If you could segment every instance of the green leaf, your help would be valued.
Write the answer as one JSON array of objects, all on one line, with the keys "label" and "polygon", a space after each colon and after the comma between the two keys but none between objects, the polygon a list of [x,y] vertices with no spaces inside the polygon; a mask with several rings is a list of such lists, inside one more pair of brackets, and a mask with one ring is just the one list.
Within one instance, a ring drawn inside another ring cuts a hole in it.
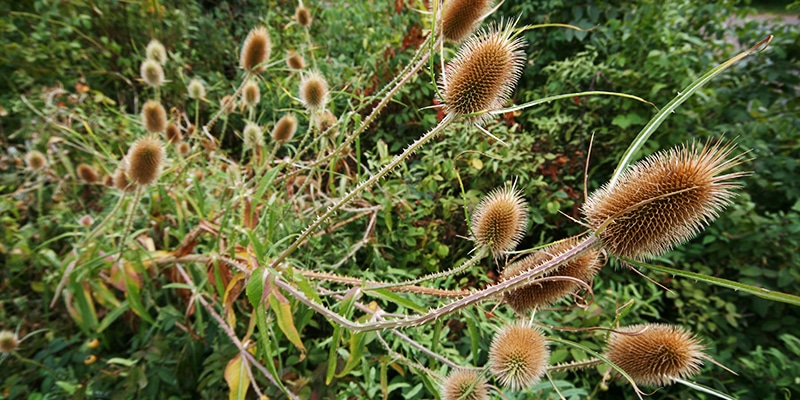
[{"label": "green leaf", "polygon": [[350,340],[349,357],[343,369],[338,374],[334,375],[339,378],[346,376],[352,369],[359,365],[363,358],[363,353],[365,345],[367,332],[362,332],[358,333],[351,334]]},{"label": "green leaf", "polygon": [[[330,384],[335,374],[338,358],[338,348],[342,335],[343,327],[334,324],[334,330],[330,346],[326,376],[326,385]],[[346,318],[348,317],[352,310],[356,297],[357,289],[349,292],[342,301],[341,306],[340,314]]]},{"label": "green leaf", "polygon": [[400,295],[394,292],[392,292],[386,289],[369,289],[364,291],[374,296],[388,301],[404,307],[422,314],[427,313],[427,309],[419,305],[411,300]]},{"label": "green leaf", "polygon": [[266,313],[265,304],[259,304],[255,307],[256,317],[256,322],[259,334],[258,339],[259,342],[258,347],[263,353],[263,358],[270,361],[263,363],[263,364],[273,378],[273,381],[277,383],[279,387],[286,395],[290,397],[287,389],[283,386],[280,375],[278,373],[275,363],[270,360],[276,359],[275,358],[272,352],[272,348],[269,334],[270,330],[266,318]]},{"label": "green leaf", "polygon": [[260,267],[251,273],[245,288],[246,295],[250,303],[254,308],[258,306],[261,301],[265,284],[265,279],[267,271],[264,267]]}]

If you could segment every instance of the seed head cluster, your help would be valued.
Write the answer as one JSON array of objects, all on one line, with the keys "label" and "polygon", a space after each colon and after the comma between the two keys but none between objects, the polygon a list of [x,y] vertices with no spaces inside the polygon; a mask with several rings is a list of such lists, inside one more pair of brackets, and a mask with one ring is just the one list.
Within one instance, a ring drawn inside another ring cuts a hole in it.
[{"label": "seed head cluster", "polygon": [[271,133],[273,140],[281,144],[289,142],[291,140],[297,129],[297,118],[289,112],[278,120]]},{"label": "seed head cluster", "polygon": [[471,226],[475,240],[477,246],[488,246],[494,255],[498,256],[515,248],[524,235],[527,222],[528,207],[526,203],[519,192],[512,186],[506,186],[501,189],[496,189],[481,200],[472,217]]},{"label": "seed head cluster", "polygon": [[300,99],[309,111],[316,111],[324,108],[328,100],[328,84],[323,76],[316,72],[310,72],[302,80],[300,84]]},{"label": "seed head cluster", "polygon": [[295,15],[295,19],[298,24],[304,27],[308,27],[312,24],[312,19],[310,11],[307,7],[303,6],[299,6],[296,10]]},{"label": "seed head cluster", "polygon": [[177,124],[173,123],[169,123],[166,128],[165,132],[165,136],[167,140],[170,144],[176,144],[182,140],[182,135],[180,129]]},{"label": "seed head cluster", "polygon": [[243,131],[243,140],[246,147],[253,148],[259,147],[263,145],[263,132],[260,126],[253,122],[248,121]]},{"label": "seed head cluster", "polygon": [[167,114],[165,109],[161,104],[161,103],[155,100],[149,100],[143,105],[141,117],[142,117],[143,124],[146,130],[151,133],[160,133],[165,130],[167,122]]},{"label": "seed head cluster", "polygon": [[197,79],[191,79],[187,86],[187,91],[190,98],[195,100],[204,98],[206,94],[205,87],[201,81]]},{"label": "seed head cluster", "polygon": [[258,27],[251,30],[248,34],[244,42],[240,55],[240,67],[246,71],[257,74],[263,72],[265,67],[261,64],[269,60],[271,51],[271,40],[268,32],[265,27]]},{"label": "seed head cluster", "polygon": [[164,72],[162,66],[156,61],[152,59],[147,59],[141,64],[140,69],[140,74],[143,80],[148,86],[155,87],[159,87],[163,85],[165,78]]},{"label": "seed head cluster", "polygon": [[130,148],[126,157],[127,165],[126,174],[135,184],[143,186],[154,183],[158,179],[163,162],[165,153],[162,143],[158,139],[149,136],[137,140]]},{"label": "seed head cluster", "polygon": [[477,372],[473,370],[457,369],[451,372],[445,379],[442,385],[442,400],[488,400],[488,386],[486,380]]},{"label": "seed head cluster", "polygon": [[243,89],[242,99],[244,103],[248,107],[255,107],[259,103],[261,96],[260,89],[257,82],[253,80],[246,83]]},{"label": "seed head cluster", "polygon": [[491,344],[489,352],[489,366],[492,373],[500,382],[502,386],[516,390],[524,389],[535,385],[544,374],[549,360],[549,352],[543,335],[537,328],[516,324],[506,326],[496,335]]},{"label": "seed head cluster", "polygon": [[472,34],[476,29],[493,5],[491,0],[450,0],[445,3],[442,26],[442,34],[445,39],[453,42],[460,43]]},{"label": "seed head cluster", "polygon": [[76,173],[81,180],[87,183],[91,184],[96,182],[100,179],[98,175],[94,168],[87,164],[81,163],[76,167]]},{"label": "seed head cluster", "polygon": [[148,44],[145,51],[146,59],[154,61],[161,65],[165,64],[167,60],[167,53],[165,48],[163,44],[159,41],[153,38]]},{"label": "seed head cluster", "polygon": [[0,333],[0,353],[11,353],[17,350],[19,344],[19,340],[14,332],[7,330],[2,330]]},{"label": "seed head cluster", "polygon": [[30,170],[37,171],[44,169],[47,165],[47,161],[44,155],[40,152],[36,150],[32,150],[27,153],[24,158],[27,166]]},{"label": "seed head cluster", "polygon": [[305,63],[304,58],[300,55],[293,51],[289,51],[287,55],[286,63],[289,68],[295,70],[301,70],[305,67]]}]

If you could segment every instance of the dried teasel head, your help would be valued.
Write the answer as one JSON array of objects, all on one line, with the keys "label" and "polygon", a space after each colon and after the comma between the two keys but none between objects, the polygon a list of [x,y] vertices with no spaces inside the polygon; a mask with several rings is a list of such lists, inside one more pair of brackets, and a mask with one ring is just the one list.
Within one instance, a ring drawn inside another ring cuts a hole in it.
[{"label": "dried teasel head", "polygon": [[242,100],[245,105],[250,108],[254,107],[259,103],[261,94],[260,89],[257,82],[253,80],[249,80],[243,88],[242,96]]},{"label": "dried teasel head", "polygon": [[187,157],[191,152],[191,145],[185,142],[180,142],[182,143],[179,143],[177,148],[178,154],[182,157]]},{"label": "dried teasel head", "polygon": [[230,95],[224,95],[220,101],[220,106],[223,111],[225,114],[229,114],[235,111],[235,109],[236,103],[234,98]]},{"label": "dried teasel head", "polygon": [[11,353],[17,350],[19,346],[19,340],[16,334],[8,330],[2,330],[0,333],[0,353]]},{"label": "dried teasel head", "polygon": [[32,150],[27,153],[24,158],[26,164],[29,169],[35,171],[39,171],[43,169],[47,166],[47,162],[46,158],[43,153],[36,150]]},{"label": "dried teasel head", "polygon": [[443,400],[486,400],[489,398],[488,393],[488,385],[485,379],[477,372],[473,370],[459,369],[455,369],[447,376],[442,384],[442,389],[441,396]]},{"label": "dried teasel head", "polygon": [[271,51],[271,40],[268,32],[266,28],[262,26],[253,29],[249,32],[244,42],[240,55],[240,67],[246,71],[257,74],[262,72],[266,69],[262,64],[269,60]]},{"label": "dried teasel head", "polygon": [[162,143],[157,138],[151,137],[145,137],[138,140],[130,147],[126,157],[127,163],[125,172],[132,182],[141,186],[152,184],[158,179],[163,162],[165,153]]},{"label": "dried teasel head", "polygon": [[715,219],[723,208],[730,204],[736,188],[741,184],[732,180],[747,174],[743,172],[722,173],[743,161],[741,155],[728,159],[734,144],[708,141],[703,145],[696,143],[660,152],[630,166],[613,186],[606,184],[591,195],[582,209],[590,226],[594,228],[606,248],[612,254],[639,260],[663,254],[674,246],[689,240]]},{"label": "dried teasel head", "polygon": [[155,100],[148,100],[143,106],[141,115],[144,127],[148,132],[155,133],[159,133],[165,130],[167,122],[167,114],[165,109],[161,104],[161,103]]},{"label": "dried teasel head", "polygon": [[315,116],[315,120],[318,131],[322,133],[326,133],[326,135],[331,136],[335,135],[335,130],[328,130],[335,125],[338,120],[334,114],[330,110],[326,109]]},{"label": "dried teasel head", "polygon": [[113,176],[113,186],[117,189],[125,193],[133,191],[136,187],[134,183],[129,179],[126,171],[127,169],[127,160],[123,159],[120,166],[116,170]]},{"label": "dried teasel head", "polygon": [[300,98],[306,108],[310,111],[316,111],[324,108],[328,100],[328,84],[324,77],[317,72],[312,72],[305,75],[302,80],[300,86]]},{"label": "dried teasel head", "polygon": [[300,55],[293,51],[289,51],[287,54],[286,63],[289,68],[295,70],[301,70],[305,68],[305,63],[304,58]]},{"label": "dried teasel head", "polygon": [[167,60],[167,53],[165,48],[163,44],[159,41],[153,38],[147,45],[145,53],[148,60],[152,60],[156,62],[161,65],[165,64]]},{"label": "dried teasel head", "polygon": [[536,328],[517,324],[511,324],[502,328],[492,341],[489,352],[489,367],[491,372],[500,382],[502,386],[516,390],[524,389],[535,385],[545,373],[549,358],[549,351],[546,344],[544,335]]},{"label": "dried teasel head", "polygon": [[298,122],[294,114],[288,113],[278,120],[271,133],[273,140],[281,144],[289,142],[292,138],[296,131]]},{"label": "dried teasel head", "polygon": [[445,39],[454,42],[460,43],[473,33],[491,9],[493,5],[493,1],[489,0],[450,0],[445,2],[442,25],[442,34]]},{"label": "dried teasel head", "polygon": [[244,143],[246,147],[253,148],[259,147],[263,146],[264,142],[263,136],[263,132],[260,126],[254,122],[248,121],[245,127],[242,132],[243,138]]},{"label": "dried teasel head", "polygon": [[[503,294],[503,300],[518,314],[523,315],[530,310],[550,305],[580,289],[581,285],[573,281],[567,280],[550,280],[542,282],[534,282],[520,288],[508,291]],[[546,277],[561,276],[575,278],[588,283],[599,271],[603,265],[603,258],[599,249],[591,249],[541,276]],[[574,237],[556,243],[546,248],[541,249],[510,265],[501,272],[501,280],[508,280],[524,272],[539,266],[574,247],[579,243],[580,238]]]},{"label": "dried teasel head", "polygon": [[638,384],[648,386],[662,386],[672,384],[675,378],[688,378],[698,373],[704,359],[708,359],[707,355],[703,353],[704,347],[696,337],[689,331],[679,326],[664,324],[639,324],[618,329],[621,333],[612,332],[609,338],[606,357],[612,362],[623,370]]},{"label": "dried teasel head", "polygon": [[298,24],[304,27],[309,27],[312,22],[312,17],[310,11],[307,7],[303,6],[298,6],[295,12],[295,19]]},{"label": "dried teasel head", "polygon": [[168,142],[172,144],[176,144],[182,140],[182,135],[180,129],[177,124],[171,122],[167,126],[165,130],[165,136]]},{"label": "dried teasel head", "polygon": [[98,181],[99,177],[97,173],[94,168],[87,164],[81,163],[76,168],[76,173],[79,178],[83,181],[87,183],[92,184]]},{"label": "dried teasel head", "polygon": [[524,41],[520,38],[513,38],[514,23],[508,24],[491,27],[487,30],[472,36],[462,46],[455,58],[447,66],[440,82],[445,112],[449,114],[466,115],[481,113],[470,117],[473,122],[480,123],[489,117],[486,112],[500,108],[510,97],[522,72],[525,56],[523,49]]},{"label": "dried teasel head", "polygon": [[187,85],[187,91],[190,98],[197,100],[204,98],[206,95],[206,90],[204,84],[200,80],[196,79],[192,79]]},{"label": "dried teasel head", "polygon": [[492,191],[480,201],[472,217],[471,227],[477,247],[489,247],[494,255],[498,256],[515,248],[524,235],[527,222],[528,207],[521,194],[513,185]]},{"label": "dried teasel head", "polygon": [[151,59],[147,59],[141,64],[140,69],[140,74],[143,81],[149,86],[154,87],[158,87],[162,86],[165,80],[164,72],[162,66],[156,61]]}]

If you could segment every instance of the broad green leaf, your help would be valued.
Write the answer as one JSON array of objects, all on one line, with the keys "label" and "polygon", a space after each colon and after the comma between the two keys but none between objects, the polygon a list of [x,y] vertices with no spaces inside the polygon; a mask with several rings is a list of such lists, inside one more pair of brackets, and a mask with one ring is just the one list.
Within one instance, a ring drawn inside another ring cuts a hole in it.
[{"label": "broad green leaf", "polygon": [[375,289],[369,290],[369,289],[364,291],[375,296],[417,312],[422,314],[427,313],[427,309],[419,305],[411,300],[404,297],[394,292],[392,292],[386,289]]},{"label": "broad green leaf", "polygon": [[268,300],[271,308],[275,314],[278,326],[290,342],[294,344],[302,353],[301,360],[305,357],[306,349],[302,342],[300,335],[295,326],[290,303],[286,299],[280,299],[273,293],[269,293]]},{"label": "broad green leaf", "polygon": [[229,400],[241,400],[245,399],[249,387],[250,381],[248,373],[246,369],[249,366],[243,361],[240,353],[228,362],[224,372],[224,378],[228,385],[230,390],[229,395]]},{"label": "broad green leaf", "polygon": [[252,272],[246,286],[246,295],[251,305],[256,309],[261,301],[265,284],[265,280],[267,271],[264,267],[261,267]]},{"label": "broad green leaf", "polygon": [[350,338],[350,342],[349,357],[342,371],[335,375],[340,378],[345,376],[362,361],[363,352],[365,345],[367,332],[353,333]]},{"label": "broad green leaf", "polygon": [[272,348],[269,333],[269,327],[267,323],[265,306],[257,302],[254,307],[256,314],[256,323],[259,332],[258,339],[258,348],[262,350],[264,360],[268,360],[270,362],[264,362],[263,364],[280,388],[289,397],[289,392],[283,385],[275,364],[272,360],[275,358],[272,352]]}]

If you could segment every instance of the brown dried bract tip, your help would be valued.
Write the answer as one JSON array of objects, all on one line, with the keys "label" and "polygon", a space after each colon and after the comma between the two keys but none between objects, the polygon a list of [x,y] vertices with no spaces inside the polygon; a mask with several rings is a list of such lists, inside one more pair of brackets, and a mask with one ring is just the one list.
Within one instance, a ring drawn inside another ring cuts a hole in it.
[{"label": "brown dried bract tip", "polygon": [[480,123],[489,117],[487,112],[500,108],[511,95],[521,74],[526,55],[522,49],[524,42],[521,38],[512,38],[514,25],[510,22],[505,25],[499,25],[471,37],[462,47],[452,62],[447,66],[440,82],[445,112],[460,115],[468,115],[482,112],[482,114],[471,117],[473,122]]},{"label": "brown dried bract tip", "polygon": [[266,28],[262,26],[252,29],[248,34],[244,42],[240,55],[240,66],[246,71],[254,73],[260,73],[264,71],[265,67],[259,65],[269,60],[271,51],[271,42],[269,34]]},{"label": "brown dried bract tip", "polygon": [[288,67],[295,70],[300,70],[305,68],[305,62],[303,57],[293,51],[288,51],[286,62]]},{"label": "brown dried bract tip", "polygon": [[156,61],[151,59],[147,59],[141,64],[140,69],[140,74],[143,80],[148,86],[155,87],[160,87],[164,82],[165,78],[163,69],[161,65]]},{"label": "brown dried bract tip", "polygon": [[0,353],[11,353],[17,350],[19,345],[19,341],[16,334],[8,330],[2,330],[0,333]]},{"label": "brown dried bract tip", "polygon": [[274,140],[279,143],[285,143],[291,140],[296,131],[297,127],[297,120],[292,113],[288,113],[279,119],[279,120],[274,127],[271,134],[273,139]]},{"label": "brown dried bract tip", "polygon": [[694,142],[690,145],[659,152],[629,167],[614,186],[606,184],[591,195],[582,209],[590,226],[594,228],[609,252],[615,255],[635,259],[643,259],[663,254],[675,245],[685,242],[693,237],[718,216],[719,212],[730,203],[735,194],[732,190],[740,187],[740,183],[731,181],[747,173],[739,172],[720,175],[724,171],[742,162],[741,155],[728,159],[734,145],[709,142],[701,146]]},{"label": "brown dried bract tip", "polygon": [[146,48],[146,58],[149,60],[153,60],[162,65],[166,64],[167,57],[167,53],[165,48],[161,42],[153,38],[148,44]]},{"label": "brown dried bract tip", "polygon": [[169,123],[166,128],[165,132],[165,136],[168,142],[172,144],[176,144],[182,140],[182,137],[180,129],[175,123]]},{"label": "brown dried bract tip", "polygon": [[305,27],[309,27],[312,23],[312,19],[310,11],[307,7],[299,6],[296,10],[295,15],[295,19],[298,24]]},{"label": "brown dried bract tip", "polygon": [[450,0],[445,3],[445,7],[443,17],[442,34],[446,40],[454,42],[461,42],[472,34],[477,28],[493,5],[493,2],[489,0]]},{"label": "brown dried bract tip", "polygon": [[489,354],[489,366],[491,371],[500,382],[502,386],[516,390],[524,389],[535,385],[545,373],[549,358],[549,352],[543,335],[537,328],[515,324],[504,326],[495,337],[490,347]]},{"label": "brown dried bract tip", "polygon": [[260,89],[257,82],[250,80],[245,85],[243,89],[242,99],[245,105],[249,107],[253,107],[259,103],[260,99]]},{"label": "brown dried bract tip", "polygon": [[38,171],[44,169],[47,165],[47,161],[43,153],[36,150],[32,150],[27,153],[24,158],[26,164],[28,168],[34,171]]},{"label": "brown dried bract tip", "polygon": [[[690,332],[681,327],[667,324],[645,324],[626,327],[620,329],[621,333],[612,332],[609,338],[606,357],[612,362],[626,372],[637,384],[649,386],[662,386],[672,384],[675,378],[683,379],[698,373],[702,364],[702,359],[708,359],[707,355],[703,353],[704,347],[696,337]],[[642,331],[646,328],[641,334],[630,334]]]},{"label": "brown dried bract tip", "polygon": [[141,114],[144,127],[148,132],[155,133],[163,132],[166,127],[167,121],[167,116],[166,111],[162,105],[158,101],[152,100],[148,100],[144,105],[142,109],[142,114]]},{"label": "brown dried bract tip", "polygon": [[442,384],[442,400],[484,400],[488,399],[488,385],[485,379],[477,372],[473,370],[457,369],[450,372]]},{"label": "brown dried bract tip", "polygon": [[128,177],[135,183],[142,186],[152,184],[158,179],[164,158],[164,150],[161,142],[157,139],[153,137],[145,137],[136,141],[130,148],[126,157],[127,161],[127,167],[126,172]]},{"label": "brown dried bract tip", "polygon": [[80,179],[87,183],[91,184],[97,182],[99,178],[97,173],[94,168],[89,165],[81,163],[76,167],[76,173]]},{"label": "brown dried bract tip", "polygon": [[[575,292],[581,287],[578,283],[567,280],[552,280],[543,282],[535,282],[517,289],[505,292],[503,296],[504,301],[516,312],[521,315],[532,309],[550,305]],[[524,272],[535,268],[576,246],[580,240],[577,236],[562,241],[540,250],[506,267],[501,274],[501,280],[508,280]],[[603,265],[601,253],[598,249],[592,249],[543,275],[543,277],[563,276],[575,278],[588,283],[599,271]]]},{"label": "brown dried bract tip", "polygon": [[498,256],[505,252],[514,249],[524,235],[527,222],[528,207],[520,192],[512,185],[500,189],[496,189],[483,198],[477,207],[472,217],[471,226],[475,240],[477,246],[488,246],[494,255]]},{"label": "brown dried bract tip", "polygon": [[311,72],[302,79],[300,86],[300,99],[308,110],[315,111],[324,108],[328,100],[328,82],[317,72]]}]

